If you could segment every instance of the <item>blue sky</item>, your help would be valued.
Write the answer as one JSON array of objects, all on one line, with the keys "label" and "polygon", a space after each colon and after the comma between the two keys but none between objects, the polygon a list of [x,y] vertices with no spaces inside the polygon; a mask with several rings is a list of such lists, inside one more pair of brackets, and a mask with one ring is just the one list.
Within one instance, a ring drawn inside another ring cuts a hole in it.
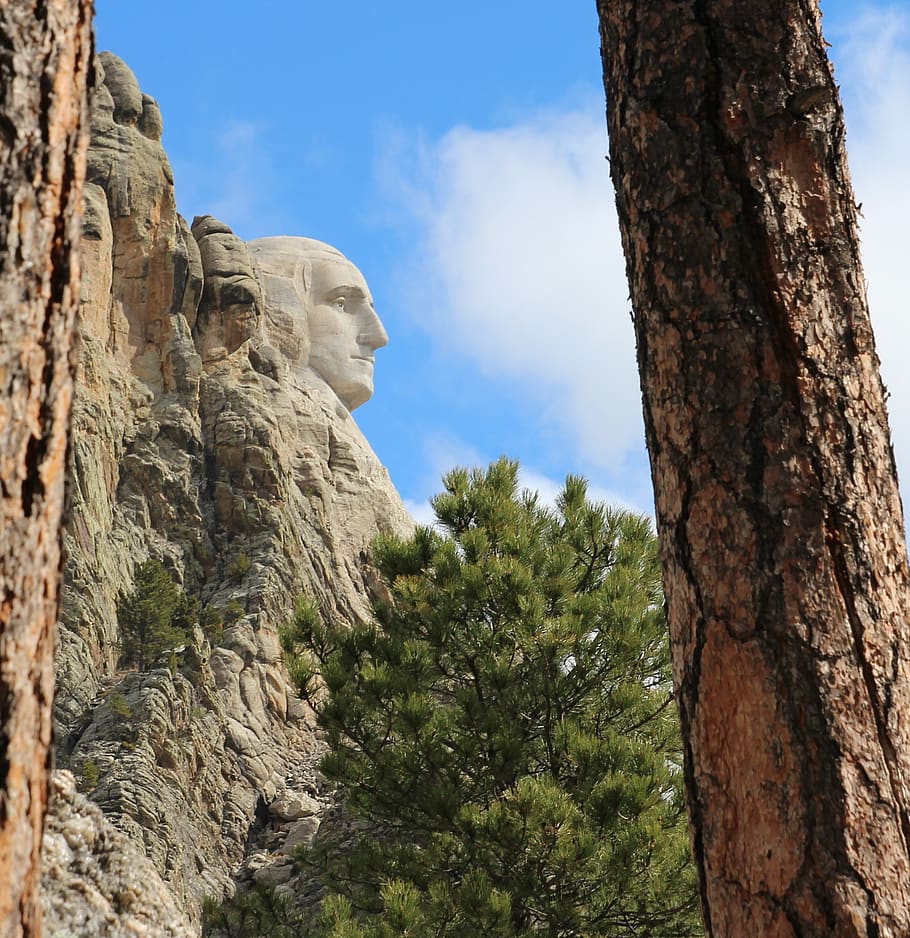
[{"label": "blue sky", "polygon": [[[123,57],[163,110],[165,146],[174,168],[179,210],[186,216],[214,213],[246,240],[274,234],[305,235],[333,243],[363,270],[391,340],[377,355],[375,397],[354,415],[415,514],[439,487],[439,475],[456,464],[482,464],[504,453],[521,461],[527,482],[548,495],[569,471],[588,476],[595,494],[650,513],[652,506],[623,261],[611,202],[595,0],[464,0],[454,5],[415,0],[276,0],[259,4],[206,0],[96,0],[96,44]],[[822,2],[825,27],[846,107],[851,168],[863,215],[864,258],[899,464],[910,479],[910,372],[901,358],[910,338],[905,286],[910,150],[910,3],[850,3]]]}]

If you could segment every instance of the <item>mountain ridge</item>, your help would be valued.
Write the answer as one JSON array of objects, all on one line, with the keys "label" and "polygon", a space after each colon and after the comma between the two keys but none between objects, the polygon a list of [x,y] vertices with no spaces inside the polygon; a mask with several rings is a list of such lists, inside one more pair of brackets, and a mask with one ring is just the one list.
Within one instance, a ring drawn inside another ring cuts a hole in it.
[{"label": "mountain ridge", "polygon": [[[176,211],[173,173],[161,144],[161,112],[120,58],[101,52],[94,96],[85,203],[79,363],[73,412],[71,505],[57,661],[56,728],[60,802],[101,843],[103,825],[112,825],[150,862],[160,883],[144,876],[152,892],[162,887],[174,900],[164,921],[141,920],[146,934],[198,934],[202,899],[229,895],[257,836],[272,837],[253,871],[289,868],[280,846],[296,824],[296,836],[319,825],[269,808],[314,794],[316,740],[309,711],[292,693],[277,635],[301,593],[315,603],[323,616],[353,622],[370,616],[369,542],[380,532],[406,533],[414,526],[389,478],[344,405],[276,331],[283,306],[229,226],[207,215],[188,223]],[[190,628],[186,644],[144,672],[124,668],[117,604],[135,588],[135,571],[148,558],[161,561],[181,590],[224,623],[221,631]],[[43,880],[48,934],[133,934],[125,890],[112,881],[102,915],[60,898],[67,851],[56,848]],[[84,793],[75,792],[64,770],[70,770]],[[104,895],[103,877],[89,892]]]}]

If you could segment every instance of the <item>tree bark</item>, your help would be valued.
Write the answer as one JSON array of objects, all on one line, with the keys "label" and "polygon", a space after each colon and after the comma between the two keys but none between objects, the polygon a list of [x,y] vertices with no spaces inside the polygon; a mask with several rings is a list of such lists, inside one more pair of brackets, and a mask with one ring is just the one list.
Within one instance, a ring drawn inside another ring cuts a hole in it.
[{"label": "tree bark", "polygon": [[685,747],[690,824],[707,932],[722,936],[910,936],[910,679],[910,590],[901,503],[861,270],[854,200],[846,165],[843,117],[814,0],[598,0],[610,140],[610,158],[633,306],[645,418]]},{"label": "tree bark", "polygon": [[54,680],[53,655],[61,562],[60,529],[63,511],[72,379],[72,342],[79,276],[76,253],[81,219],[81,187],[85,169],[88,82],[91,69],[91,0],[9,1],[0,5],[0,936],[40,936],[39,856],[51,759],[51,709]]}]

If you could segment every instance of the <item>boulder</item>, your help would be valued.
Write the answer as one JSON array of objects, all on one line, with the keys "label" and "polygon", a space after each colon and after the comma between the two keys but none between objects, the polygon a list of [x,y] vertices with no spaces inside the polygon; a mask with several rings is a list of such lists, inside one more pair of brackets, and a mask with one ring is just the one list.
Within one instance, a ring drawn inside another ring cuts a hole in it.
[{"label": "boulder", "polygon": [[302,818],[313,816],[319,813],[320,805],[316,800],[301,792],[286,791],[277,796],[269,806],[269,814],[281,821],[297,821]]}]

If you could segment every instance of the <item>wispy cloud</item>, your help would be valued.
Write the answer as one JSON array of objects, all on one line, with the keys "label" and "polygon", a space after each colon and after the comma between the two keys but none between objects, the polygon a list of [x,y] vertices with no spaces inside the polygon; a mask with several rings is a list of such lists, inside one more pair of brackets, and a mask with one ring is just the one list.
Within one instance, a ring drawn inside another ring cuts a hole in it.
[{"label": "wispy cloud", "polygon": [[276,196],[277,182],[265,142],[266,130],[255,122],[244,120],[232,120],[212,142],[205,165],[189,162],[176,162],[174,166],[179,207],[190,219],[195,214],[211,214],[228,224],[239,236],[248,239],[283,230],[285,221]]},{"label": "wispy cloud", "polygon": [[865,8],[842,30],[833,32],[836,72],[844,98],[848,130],[847,142],[856,198],[862,205],[862,249],[869,299],[884,379],[891,392],[889,406],[896,456],[906,488],[910,475],[910,372],[903,358],[910,343],[910,319],[906,278],[907,256],[907,220],[910,215],[910,183],[908,165],[910,150],[910,14],[894,6]]},{"label": "wispy cloud", "polygon": [[551,428],[555,427],[587,463],[616,467],[631,450],[641,448],[641,414],[627,291],[605,155],[606,143],[602,107],[594,100],[585,111],[543,115],[518,126],[485,132],[459,126],[435,142],[394,138],[392,155],[384,163],[394,168],[390,190],[398,208],[417,229],[417,251],[405,261],[401,287],[405,303],[436,341],[469,356],[489,375],[509,382]]},{"label": "wispy cloud", "polygon": [[419,524],[430,527],[435,525],[435,514],[429,501],[416,501],[404,498],[403,502],[405,507],[414,520]]},{"label": "wispy cloud", "polygon": [[404,499],[405,506],[418,523],[431,526],[435,521],[435,516],[429,500],[442,490],[442,476],[456,467],[468,467],[485,466],[491,461],[471,444],[450,433],[439,432],[424,438],[417,451],[417,457],[426,470],[418,484],[409,491]]},{"label": "wispy cloud", "polygon": [[[404,499],[405,506],[418,523],[432,525],[435,521],[435,515],[430,504],[430,498],[442,490],[441,476],[455,467],[484,468],[495,458],[481,453],[469,443],[449,434],[435,434],[424,440],[420,450],[423,463],[428,468],[419,490],[410,492],[412,497]],[[522,464],[519,469],[519,484],[521,488],[536,492],[543,503],[553,506],[565,483],[565,479],[554,479],[535,467]],[[619,492],[611,490],[595,482],[588,485],[588,498],[595,502],[603,502],[611,506],[624,508],[631,511],[653,515],[650,504],[646,505],[635,504]]]},{"label": "wispy cloud", "polygon": [[[405,260],[400,287],[404,302],[438,343],[471,358],[490,375],[507,380],[515,393],[539,410],[541,422],[550,432],[562,435],[576,462],[615,478],[619,467],[642,450],[640,403],[624,268],[605,156],[606,142],[600,98],[584,109],[543,115],[512,126],[488,131],[459,126],[436,141],[390,133],[384,168],[390,203],[413,228],[419,249]],[[841,32],[833,31],[837,69],[847,107],[850,158],[858,200],[863,203],[863,254],[884,376],[892,394],[890,407],[898,462],[910,476],[910,371],[903,363],[903,350],[910,345],[910,318],[906,311],[906,220],[910,215],[907,155],[910,151],[910,15],[896,7],[865,7]]]},{"label": "wispy cloud", "polygon": [[[564,480],[557,481],[534,469],[522,467],[519,474],[519,483],[521,488],[537,494],[543,504],[553,507],[564,486]],[[593,502],[597,502],[639,513],[649,514],[653,519],[653,512],[631,503],[620,494],[595,484],[588,484],[588,499]],[[435,523],[435,514],[428,497],[424,500],[404,499],[405,507],[419,524],[431,526]],[[448,468],[458,465],[477,466],[485,466],[487,462],[476,460],[472,462],[456,462],[449,464]],[[433,494],[441,487],[437,484]]]},{"label": "wispy cloud", "polygon": [[[544,503],[551,506],[555,505],[557,498],[564,488],[565,480],[556,480],[531,468],[521,468],[519,478],[520,484],[523,488],[537,493],[540,500]],[[604,503],[615,508],[621,508],[638,513],[644,513],[653,516],[653,512],[647,511],[641,506],[633,504],[621,494],[598,485],[589,483],[587,495],[589,501],[593,502]]]}]

